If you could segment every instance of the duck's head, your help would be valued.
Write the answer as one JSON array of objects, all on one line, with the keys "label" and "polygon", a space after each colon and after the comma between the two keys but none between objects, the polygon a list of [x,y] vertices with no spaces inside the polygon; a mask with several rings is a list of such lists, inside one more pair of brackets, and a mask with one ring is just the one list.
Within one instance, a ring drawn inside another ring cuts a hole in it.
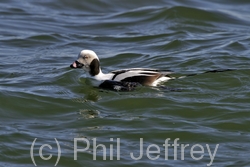
[{"label": "duck's head", "polygon": [[82,68],[88,72],[93,76],[98,75],[100,72],[100,64],[99,59],[95,52],[91,50],[83,50],[79,53],[78,58],[78,59],[69,66],[72,68]]}]

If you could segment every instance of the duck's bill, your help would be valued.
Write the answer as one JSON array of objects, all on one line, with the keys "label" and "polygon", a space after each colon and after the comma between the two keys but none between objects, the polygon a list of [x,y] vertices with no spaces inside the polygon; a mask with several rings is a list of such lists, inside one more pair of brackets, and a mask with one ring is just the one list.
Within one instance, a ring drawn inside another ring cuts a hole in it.
[{"label": "duck's bill", "polygon": [[78,62],[79,61],[77,61],[73,62],[70,66],[72,68],[82,68],[84,65],[83,64]]},{"label": "duck's bill", "polygon": [[74,62],[69,66],[72,68],[77,68],[77,66],[75,62]]}]

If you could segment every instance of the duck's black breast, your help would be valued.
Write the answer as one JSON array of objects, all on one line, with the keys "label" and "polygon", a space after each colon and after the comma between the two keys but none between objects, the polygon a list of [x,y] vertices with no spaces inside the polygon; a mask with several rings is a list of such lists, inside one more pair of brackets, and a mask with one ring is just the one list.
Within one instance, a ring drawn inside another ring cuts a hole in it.
[{"label": "duck's black breast", "polygon": [[99,87],[103,89],[118,91],[131,91],[135,89],[136,87],[140,86],[140,84],[136,82],[123,82],[110,80],[106,80],[100,84]]}]

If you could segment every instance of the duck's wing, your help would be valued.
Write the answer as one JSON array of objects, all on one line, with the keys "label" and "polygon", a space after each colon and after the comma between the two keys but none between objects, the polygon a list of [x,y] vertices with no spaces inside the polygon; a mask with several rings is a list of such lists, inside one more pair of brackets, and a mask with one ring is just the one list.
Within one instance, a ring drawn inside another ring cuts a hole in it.
[{"label": "duck's wing", "polygon": [[167,72],[173,72],[170,70],[162,70],[151,68],[126,68],[128,69],[123,69],[111,71],[111,73],[114,73],[122,71],[149,71],[162,72],[160,71]]},{"label": "duck's wing", "polygon": [[146,71],[151,72],[156,72],[170,74],[174,72],[170,70],[162,70],[150,68],[131,68],[129,69],[123,69],[119,70],[111,71],[111,73],[116,74],[118,74],[130,71],[135,71],[139,72],[137,71],[142,72],[148,72]]},{"label": "duck's wing", "polygon": [[110,72],[114,74],[112,80],[116,81],[127,82],[137,82],[143,85],[152,85],[153,83],[153,82],[162,77],[166,77],[167,76],[170,78],[172,78],[167,75],[173,73],[170,71],[162,71],[157,69],[139,68],[134,68],[130,69],[126,69],[114,71]]}]

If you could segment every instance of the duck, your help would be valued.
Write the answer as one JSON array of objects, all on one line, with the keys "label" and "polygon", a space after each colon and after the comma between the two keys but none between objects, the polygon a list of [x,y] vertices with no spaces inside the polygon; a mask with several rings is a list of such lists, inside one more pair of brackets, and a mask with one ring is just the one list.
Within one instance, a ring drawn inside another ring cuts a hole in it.
[{"label": "duck", "polygon": [[99,58],[95,52],[91,50],[82,50],[79,54],[77,60],[74,61],[70,66],[71,68],[78,69],[84,69],[90,76],[90,77],[95,79],[96,80],[101,82],[98,87],[105,89],[109,89],[118,91],[125,90],[133,90],[140,85],[145,86],[150,86],[155,87],[159,85],[160,83],[165,82],[171,79],[175,79],[169,75],[173,72],[172,71],[166,70],[167,71],[162,71],[157,69],[147,68],[133,68],[123,69],[112,71],[106,74],[102,72]]}]

